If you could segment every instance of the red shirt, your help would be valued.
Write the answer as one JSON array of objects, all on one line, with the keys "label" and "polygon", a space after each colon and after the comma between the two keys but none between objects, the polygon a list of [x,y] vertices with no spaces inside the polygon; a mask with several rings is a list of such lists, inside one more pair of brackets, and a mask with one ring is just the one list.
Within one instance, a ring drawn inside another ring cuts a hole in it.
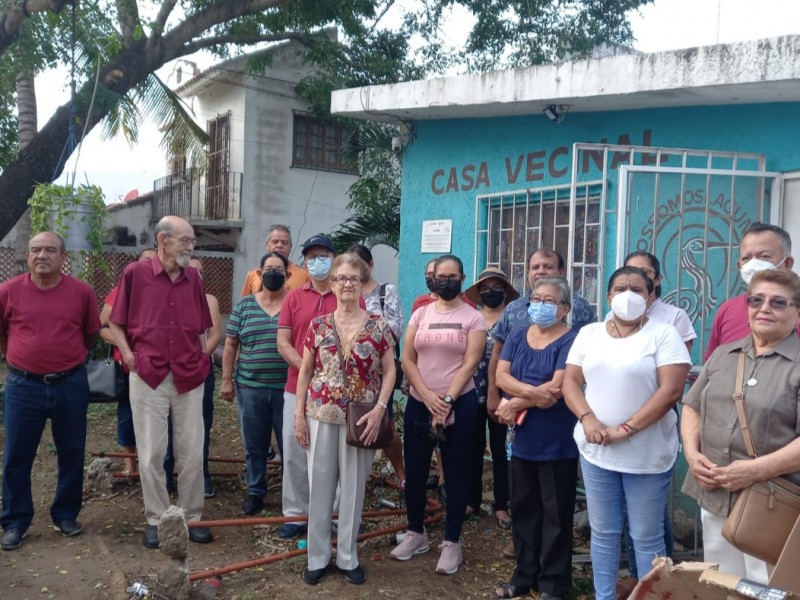
[{"label": "red shirt", "polygon": [[[337,298],[330,289],[322,295],[312,287],[311,280],[302,287],[287,293],[280,311],[278,329],[289,329],[291,333],[292,345],[302,358],[304,350],[304,342],[312,319],[328,314],[333,313],[337,306]],[[285,391],[296,395],[297,382],[299,371],[294,366],[289,366]],[[359,302],[360,308],[366,308],[363,297],[360,295]]]},{"label": "red shirt", "polygon": [[[429,293],[426,293],[417,297],[414,301],[412,305],[412,314],[419,308],[435,302],[436,299],[432,297]],[[462,293],[460,296],[461,300],[473,308],[477,308],[477,306]]]},{"label": "red shirt", "polygon": [[[104,300],[104,304],[111,306],[112,310],[118,293],[119,287],[120,286],[115,286],[108,294]],[[119,349],[116,345],[113,345],[113,356],[114,360],[118,362],[122,367],[125,373],[129,371],[127,366],[122,359]]]},{"label": "red shirt", "polygon": [[87,284],[69,276],[62,275],[59,283],[52,288],[40,289],[31,280],[30,273],[17,276],[0,285],[0,335],[8,337],[7,359],[9,364],[19,369],[40,374],[64,372],[77,366],[86,359],[88,352],[84,343],[85,337],[97,333],[100,329],[99,314],[95,294]]},{"label": "red shirt", "polygon": [[183,269],[173,283],[158,256],[146,261],[132,263],[125,268],[120,280],[117,297],[113,305],[110,322],[124,327],[132,351],[135,355],[137,374],[154,390],[171,370],[178,394],[189,392],[204,382],[211,364],[198,338],[213,325],[202,281],[195,269]]}]

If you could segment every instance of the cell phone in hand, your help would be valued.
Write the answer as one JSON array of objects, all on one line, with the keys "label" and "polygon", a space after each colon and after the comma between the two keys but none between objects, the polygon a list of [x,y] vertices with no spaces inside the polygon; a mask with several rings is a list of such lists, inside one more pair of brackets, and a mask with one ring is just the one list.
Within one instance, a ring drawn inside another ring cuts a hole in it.
[{"label": "cell phone in hand", "polygon": [[[527,415],[527,409],[523,409],[525,410],[518,411],[515,417],[514,422],[516,426],[521,426],[523,423]],[[510,402],[507,398],[502,398],[499,404],[499,408],[503,407]]]}]

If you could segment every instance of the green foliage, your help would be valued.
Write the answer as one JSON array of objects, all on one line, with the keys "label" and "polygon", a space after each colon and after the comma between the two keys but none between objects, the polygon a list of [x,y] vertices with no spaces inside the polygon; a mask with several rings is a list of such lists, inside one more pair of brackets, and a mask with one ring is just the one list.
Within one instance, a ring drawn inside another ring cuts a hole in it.
[{"label": "green foliage", "polygon": [[[91,250],[79,252],[80,264],[89,266],[82,270],[81,278],[90,282],[95,269],[109,269],[102,256],[104,231],[103,226],[107,213],[103,192],[98,186],[81,184],[76,188],[69,186],[46,183],[38,185],[28,203],[31,209],[30,215],[32,235],[45,231],[53,231],[63,238],[68,235],[69,222],[73,220],[77,212],[81,212],[80,221],[89,221],[89,230],[87,238]],[[82,206],[87,212],[77,210]]]}]

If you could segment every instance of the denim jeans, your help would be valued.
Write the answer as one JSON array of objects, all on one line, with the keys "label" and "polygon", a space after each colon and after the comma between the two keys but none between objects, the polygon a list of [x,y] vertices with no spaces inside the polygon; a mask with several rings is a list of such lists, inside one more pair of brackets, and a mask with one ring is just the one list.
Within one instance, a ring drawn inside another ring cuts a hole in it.
[{"label": "denim jeans", "polygon": [[[214,404],[214,393],[216,380],[215,375],[215,370],[212,362],[209,373],[204,383],[203,400],[202,410],[203,414],[204,437],[203,450],[203,468],[204,480],[206,484],[210,484],[210,471],[208,465],[210,438],[211,429],[213,424]],[[174,470],[175,460],[173,455],[172,432],[172,421],[171,416],[168,422],[168,441],[167,450],[164,460],[164,469],[167,479],[168,490],[172,488],[172,480],[174,476]]]},{"label": "denim jeans", "polygon": [[117,423],[118,445],[121,447],[130,447],[136,445],[135,435],[129,391],[129,373],[123,373],[123,394],[119,399],[117,405]]},{"label": "denim jeans", "polygon": [[[624,516],[623,539],[625,545],[628,562],[628,566],[629,576],[639,580],[640,575],[636,564],[634,547],[630,532],[627,513],[627,509],[623,506]],[[664,529],[665,555],[672,559],[674,550],[674,536],[668,504],[665,501],[664,521],[663,525]],[[640,573],[643,576],[647,573]]]},{"label": "denim jeans", "polygon": [[663,520],[667,492],[671,481],[672,469],[656,474],[632,474],[613,471],[596,466],[581,458],[581,466],[586,493],[591,535],[591,552],[596,600],[616,600],[616,581],[621,551],[620,538],[623,526],[623,504],[627,508],[630,531],[634,546],[637,567],[640,574],[649,573],[653,558],[665,555]]},{"label": "denim jeans", "polygon": [[55,496],[50,512],[53,522],[76,519],[81,509],[84,461],[89,393],[86,371],[82,369],[56,384],[50,384],[28,380],[9,372],[6,382],[4,404],[4,418],[5,440],[3,470],[3,510],[0,522],[5,530],[16,528],[27,530],[33,518],[34,510],[31,489],[31,470],[48,417],[51,422],[52,435],[57,454],[58,478]]},{"label": "denim jeans", "polygon": [[[439,445],[441,449],[447,497],[445,541],[458,543],[464,519],[469,493],[471,466],[468,459],[475,431],[476,413],[475,390],[458,397],[453,406],[456,421],[445,429],[447,440]],[[406,472],[406,482],[405,495],[408,514],[409,529],[422,534],[426,497],[426,486],[435,442],[426,437],[425,430],[429,429],[430,413],[421,401],[409,395],[404,416],[404,456]]]},{"label": "denim jeans", "polygon": [[246,452],[247,484],[247,494],[263,498],[267,495],[266,471],[268,451],[271,444],[271,436],[274,431],[282,458],[283,456],[283,412],[284,402],[283,389],[247,387],[236,383],[236,392],[240,429]]}]

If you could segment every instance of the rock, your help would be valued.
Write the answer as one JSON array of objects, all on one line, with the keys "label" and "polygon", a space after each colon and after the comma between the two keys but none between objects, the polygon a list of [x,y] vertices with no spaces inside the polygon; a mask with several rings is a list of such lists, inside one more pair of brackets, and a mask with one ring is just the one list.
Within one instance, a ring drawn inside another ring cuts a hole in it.
[{"label": "rock", "polygon": [[168,508],[162,515],[159,522],[158,529],[160,548],[162,553],[175,560],[185,560],[188,555],[188,529],[185,519],[185,512],[183,509],[173,505]]},{"label": "rock", "polygon": [[112,474],[112,461],[108,458],[95,458],[90,464],[87,472],[86,483],[86,488],[90,491],[94,491],[100,493],[104,493],[112,489],[114,481]]},{"label": "rock", "polygon": [[[687,516],[685,512],[681,510],[676,510],[673,515],[672,523],[674,538],[686,548],[694,548],[695,544],[695,518]],[[701,525],[698,521],[697,526],[698,530],[697,535],[698,544],[702,544],[702,536]]]},{"label": "rock", "polygon": [[171,559],[168,565],[159,571],[159,582],[167,592],[169,600],[186,600],[190,590],[188,560],[187,562],[189,538],[184,509],[172,505],[161,516],[158,526],[159,532],[160,551]]},{"label": "rock", "polygon": [[575,513],[573,522],[575,530],[581,535],[587,538],[589,537],[591,533],[589,524],[588,511],[586,510],[580,510]]}]

